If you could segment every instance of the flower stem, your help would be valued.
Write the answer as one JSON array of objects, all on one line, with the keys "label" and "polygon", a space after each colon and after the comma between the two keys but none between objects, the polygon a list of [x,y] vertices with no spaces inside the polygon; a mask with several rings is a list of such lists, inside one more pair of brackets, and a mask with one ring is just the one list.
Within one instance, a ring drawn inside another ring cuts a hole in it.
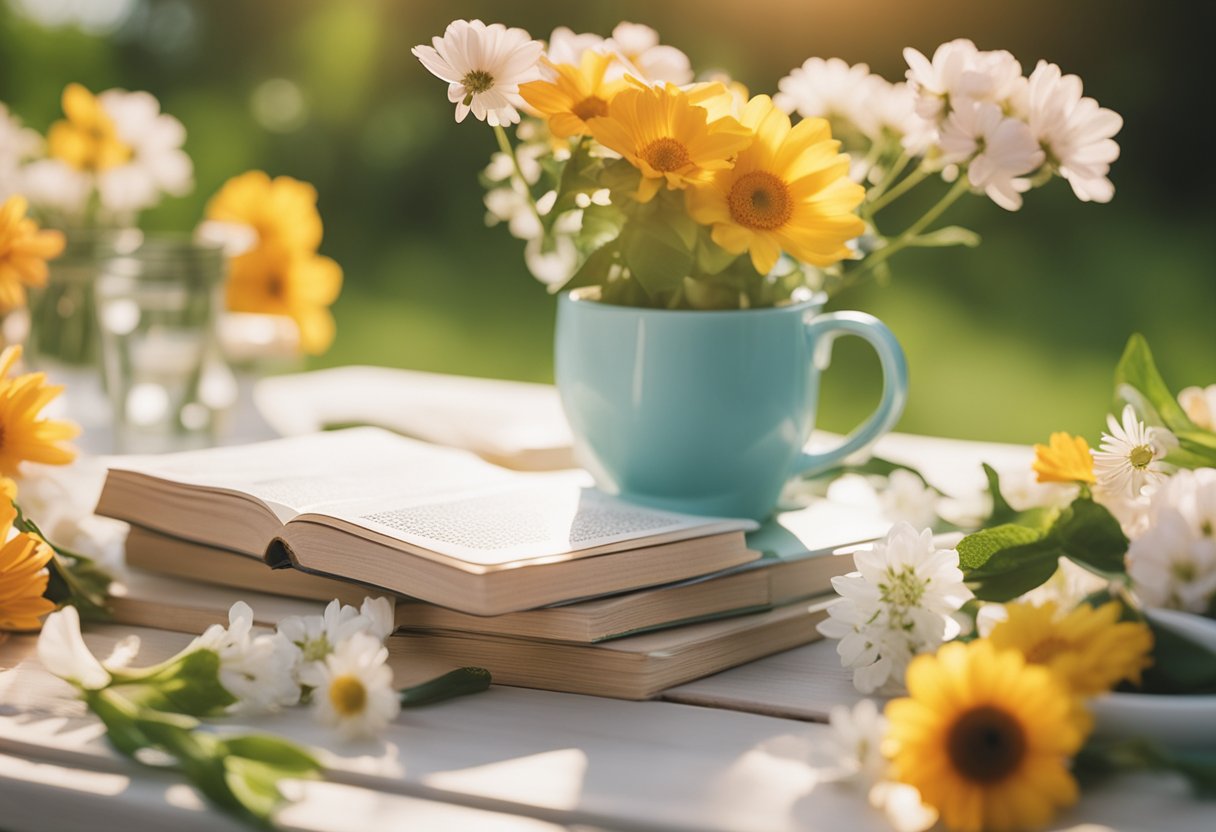
[{"label": "flower stem", "polygon": [[541,222],[541,217],[531,192],[531,188],[523,174],[516,154],[503,127],[499,125],[493,125],[493,130],[501,151],[511,159],[514,179],[526,198],[534,216]]},{"label": "flower stem", "polygon": [[919,184],[930,175],[931,171],[922,165],[908,175],[888,191],[882,193],[867,206],[867,214],[871,216],[903,195]]},{"label": "flower stem", "polygon": [[907,151],[903,151],[892,166],[884,175],[881,180],[872,187],[867,194],[867,199],[871,204],[884,194],[902,173],[913,158]]},{"label": "flower stem", "polygon": [[837,293],[847,288],[851,288],[871,276],[875,267],[887,260],[892,256],[915,242],[920,234],[939,218],[952,204],[969,191],[969,183],[964,173],[939,201],[935,204],[918,220],[885,246],[871,253],[862,261],[862,265],[846,274],[836,289]]}]

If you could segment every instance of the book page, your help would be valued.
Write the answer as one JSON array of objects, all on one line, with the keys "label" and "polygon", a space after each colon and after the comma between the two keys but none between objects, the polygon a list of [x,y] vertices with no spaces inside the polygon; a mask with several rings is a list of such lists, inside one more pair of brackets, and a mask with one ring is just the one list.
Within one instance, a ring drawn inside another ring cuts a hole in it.
[{"label": "book page", "polygon": [[384,499],[326,507],[323,513],[388,537],[470,563],[485,566],[499,566],[510,563],[535,563],[606,545],[661,536],[676,540],[757,527],[751,520],[691,516],[634,505],[594,490],[584,472],[553,474],[516,474],[512,481],[483,488],[479,493],[411,501]]},{"label": "book page", "polygon": [[401,503],[445,493],[476,490],[511,479],[514,475],[465,451],[437,447],[374,428],[357,428],[238,446],[145,457],[117,457],[110,460],[111,469],[134,471],[181,483],[235,491],[256,497],[271,508],[283,523],[299,514],[322,510],[345,503],[387,497]]}]

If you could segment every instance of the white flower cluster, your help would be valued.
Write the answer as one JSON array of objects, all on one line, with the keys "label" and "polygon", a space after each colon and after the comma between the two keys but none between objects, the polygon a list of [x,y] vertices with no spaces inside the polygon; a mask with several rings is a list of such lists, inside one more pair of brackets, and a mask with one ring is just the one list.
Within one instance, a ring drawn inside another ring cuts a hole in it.
[{"label": "white flower cluster", "polygon": [[35,157],[41,152],[43,144],[41,137],[37,132],[24,126],[20,119],[10,114],[5,105],[0,102],[0,203],[19,190],[21,169],[23,165]]},{"label": "white flower cluster", "polygon": [[[253,610],[242,601],[230,608],[228,626],[213,625],[179,654],[179,658],[204,649],[215,653],[219,661],[219,683],[236,701],[230,708],[237,713],[262,713],[311,701],[315,717],[347,738],[373,737],[398,715],[401,705],[393,684],[384,641],[394,627],[391,606],[385,598],[366,598],[359,609],[332,601],[322,615],[284,618],[273,633],[255,629]],[[81,635],[78,613],[72,606],[48,616],[38,643],[39,658],[47,670],[88,690],[108,686],[115,665],[102,665],[87,648]]]},{"label": "white flower cluster", "polygon": [[[166,195],[179,196],[187,194],[193,186],[193,165],[183,148],[187,132],[179,120],[161,111],[159,101],[148,92],[111,89],[97,95],[99,106],[113,123],[117,140],[129,149],[129,157],[120,164],[95,174],[80,170],[56,158],[35,158],[14,172],[11,188],[20,191],[37,207],[58,213],[70,221],[78,221],[84,216],[94,191],[101,210],[107,217],[127,220],[139,212],[154,206]],[[0,155],[5,154],[3,138],[0,134]]]},{"label": "white flower cluster", "polygon": [[1148,501],[1147,528],[1133,540],[1128,552],[1128,569],[1138,596],[1146,605],[1172,608],[1199,614],[1209,614],[1216,603],[1216,469],[1181,470],[1153,492]]},{"label": "white flower cluster", "polygon": [[936,548],[930,529],[919,532],[908,523],[897,523],[883,540],[853,556],[858,571],[832,580],[832,586],[842,599],[828,608],[829,617],[817,627],[824,636],[840,640],[837,649],[843,666],[853,669],[855,686],[864,693],[891,688],[901,683],[910,659],[921,652],[931,651],[961,632],[962,620],[957,614],[962,605],[974,596],[965,585],[956,550]]},{"label": "white flower cluster", "polygon": [[1021,208],[1022,194],[1055,173],[1068,180],[1076,196],[1083,201],[1109,202],[1115,191],[1107,176],[1120,151],[1113,137],[1123,126],[1119,115],[1083,95],[1082,81],[1075,75],[1064,75],[1058,66],[1041,60],[1029,76],[1024,76],[1021,64],[1007,51],[981,51],[971,40],[959,39],[940,45],[930,58],[911,48],[903,50],[909,67],[905,83],[893,84],[870,72],[866,64],[849,65],[841,60],[812,58],[779,82],[778,106],[806,117],[824,117],[832,121],[837,133],[848,136],[848,124],[881,151],[880,142],[897,139],[908,154],[949,177],[962,170],[971,185],[1008,211]]}]

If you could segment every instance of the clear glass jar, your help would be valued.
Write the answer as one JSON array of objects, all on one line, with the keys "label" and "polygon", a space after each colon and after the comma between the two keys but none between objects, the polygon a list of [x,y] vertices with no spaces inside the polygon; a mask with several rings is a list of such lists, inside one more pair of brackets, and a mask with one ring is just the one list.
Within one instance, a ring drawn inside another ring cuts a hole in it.
[{"label": "clear glass jar", "polygon": [[215,320],[220,308],[225,262],[221,246],[199,243],[185,236],[149,236],[135,253],[113,259],[97,278],[95,291],[104,377],[112,411],[115,451],[149,453],[205,446],[215,442],[216,415],[204,402],[204,375],[215,352]]}]

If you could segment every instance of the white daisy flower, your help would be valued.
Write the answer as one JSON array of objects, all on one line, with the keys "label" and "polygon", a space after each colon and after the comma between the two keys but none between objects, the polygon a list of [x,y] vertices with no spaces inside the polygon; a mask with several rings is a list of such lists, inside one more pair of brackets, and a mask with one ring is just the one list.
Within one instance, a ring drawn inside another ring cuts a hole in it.
[{"label": "white daisy flower", "polygon": [[1216,430],[1216,384],[1203,388],[1196,386],[1187,387],[1180,391],[1177,398],[1180,405],[1190,420],[1198,427],[1208,430]]},{"label": "white daisy flower", "polygon": [[883,753],[883,743],[888,727],[888,722],[873,700],[864,698],[851,708],[843,705],[834,706],[829,713],[830,732],[823,746],[817,750],[825,757],[831,768],[828,773],[836,780],[852,780],[871,785],[885,778],[890,763]]},{"label": "white daisy flower", "polygon": [[1006,117],[999,105],[987,102],[957,101],[941,128],[940,141],[943,162],[967,164],[966,173],[972,186],[982,190],[999,206],[1011,211],[1019,209],[1022,204],[1021,194],[1030,188],[1028,180],[1020,178],[1041,166],[1046,156],[1026,124],[1018,119]]},{"label": "white daisy flower", "polygon": [[78,170],[57,159],[46,158],[33,161],[25,166],[21,173],[21,184],[22,192],[30,202],[41,210],[59,214],[69,221],[77,221],[82,217],[94,188],[93,177],[86,172]]},{"label": "white daisy flower", "polygon": [[973,594],[964,584],[956,550],[936,549],[930,529],[919,533],[906,522],[893,527],[885,540],[853,555],[858,572],[832,579],[833,587],[843,598],[828,609],[829,617],[817,627],[825,637],[840,639],[837,650],[844,666],[854,669],[854,684],[863,694],[900,685],[908,663],[915,654],[931,650],[959,633],[961,626],[955,613]]},{"label": "white daisy flower", "polygon": [[448,98],[456,105],[455,120],[461,123],[469,113],[493,126],[506,126],[521,121],[517,108],[524,105],[518,93],[519,85],[539,77],[538,63],[544,46],[522,29],[506,27],[496,23],[488,26],[479,20],[457,20],[448,25],[443,36],[432,38],[432,46],[418,45],[411,52],[432,74],[449,83]]},{"label": "white daisy flower", "polygon": [[387,663],[387,649],[375,638],[365,633],[358,633],[340,645],[326,658],[323,682],[313,696],[313,714],[322,723],[335,728],[346,738],[373,737],[393,720],[400,711],[399,696],[392,686],[392,672]]},{"label": "white daisy flower", "polygon": [[187,133],[179,120],[160,111],[159,101],[149,93],[112,89],[99,94],[98,101],[114,123],[118,139],[130,148],[131,156],[127,163],[102,171],[97,178],[97,189],[103,209],[121,215],[134,213],[156,205],[162,195],[183,196],[193,187],[193,167],[190,159],[182,149]]},{"label": "white daisy flower", "polygon": [[605,38],[597,34],[591,33],[576,33],[567,27],[559,27],[554,29],[547,43],[546,56],[551,64],[564,64],[578,66],[585,51],[590,50],[602,50],[605,46]]},{"label": "white daisy flower", "polygon": [[299,648],[280,634],[253,633],[253,611],[245,602],[238,602],[229,609],[229,627],[213,625],[189,645],[191,650],[206,649],[217,653],[220,663],[219,679],[224,688],[238,700],[232,710],[248,713],[271,711],[298,703],[301,691],[293,672],[300,655]]},{"label": "white daisy flower", "polygon": [[872,139],[877,140],[886,135],[908,137],[923,129],[925,122],[916,112],[916,97],[909,85],[902,82],[893,84],[874,74],[869,85],[867,100],[868,104],[860,125]]},{"label": "white daisy flower", "polygon": [[1114,186],[1107,177],[1111,164],[1118,158],[1120,149],[1112,137],[1119,132],[1123,123],[1122,117],[1110,109],[1102,108],[1093,98],[1083,97],[1082,79],[1075,75],[1063,75],[1058,65],[1040,61],[1029,79],[1026,95],[1027,118],[1031,131],[1046,153],[1048,162],[1068,181],[1077,197],[1083,201],[1109,202],[1114,195]]},{"label": "white daisy flower", "polygon": [[942,122],[961,101],[984,102],[1002,105],[1016,98],[1025,83],[1019,62],[1007,51],[981,52],[970,39],[958,39],[939,45],[931,60],[915,49],[906,48],[903,53],[909,68],[906,75],[909,84],[917,96],[916,108],[919,115],[932,121]]},{"label": "white daisy flower", "polygon": [[909,471],[897,469],[888,476],[884,487],[878,493],[879,502],[884,518],[893,522],[905,522],[917,528],[931,528],[938,520],[937,510],[939,499],[938,493],[926,485],[922,479]]},{"label": "white daisy flower", "polygon": [[773,98],[774,105],[788,113],[796,112],[804,118],[821,117],[830,121],[844,120],[861,129],[863,123],[870,121],[868,114],[875,76],[871,74],[868,65],[863,63],[851,65],[839,58],[824,59],[813,56],[778,82],[779,91]]},{"label": "white daisy flower", "polygon": [[1171,470],[1162,459],[1177,444],[1172,434],[1163,427],[1148,427],[1137,418],[1134,408],[1129,404],[1124,407],[1121,424],[1112,414],[1107,417],[1109,431],[1102,434],[1099,450],[1094,452],[1094,465],[1098,489],[1115,497],[1134,499],[1140,496],[1145,486],[1165,479]]},{"label": "white daisy flower", "polygon": [[673,83],[679,85],[692,83],[694,76],[688,56],[675,47],[660,44],[658,32],[642,24],[621,22],[613,30],[611,38],[604,45],[619,55],[625,62],[624,68],[617,68],[615,72],[627,72],[653,84]]},{"label": "white daisy flower", "polygon": [[67,606],[51,614],[45,620],[37,644],[38,658],[44,668],[51,673],[83,689],[94,690],[106,687],[111,681],[110,674],[92,653],[83,640],[78,612],[74,606]]},{"label": "white daisy flower", "polygon": [[22,165],[36,155],[42,147],[42,139],[37,132],[24,126],[20,119],[10,114],[5,105],[0,102],[0,202],[20,190],[20,179]]},{"label": "white daisy flower", "polygon": [[360,610],[335,600],[330,602],[322,615],[304,616],[287,616],[278,623],[277,633],[300,650],[295,666],[295,677],[300,685],[316,688],[323,684],[325,659],[340,645],[358,633],[368,634],[382,642],[394,628],[392,608],[385,598],[366,598]]},{"label": "white daisy flower", "polygon": [[1199,614],[1208,613],[1216,596],[1216,469],[1206,468],[1193,471],[1181,470],[1152,495],[1149,511],[1150,527],[1132,542],[1127,555],[1128,569],[1138,596],[1146,605],[1173,608]]}]

